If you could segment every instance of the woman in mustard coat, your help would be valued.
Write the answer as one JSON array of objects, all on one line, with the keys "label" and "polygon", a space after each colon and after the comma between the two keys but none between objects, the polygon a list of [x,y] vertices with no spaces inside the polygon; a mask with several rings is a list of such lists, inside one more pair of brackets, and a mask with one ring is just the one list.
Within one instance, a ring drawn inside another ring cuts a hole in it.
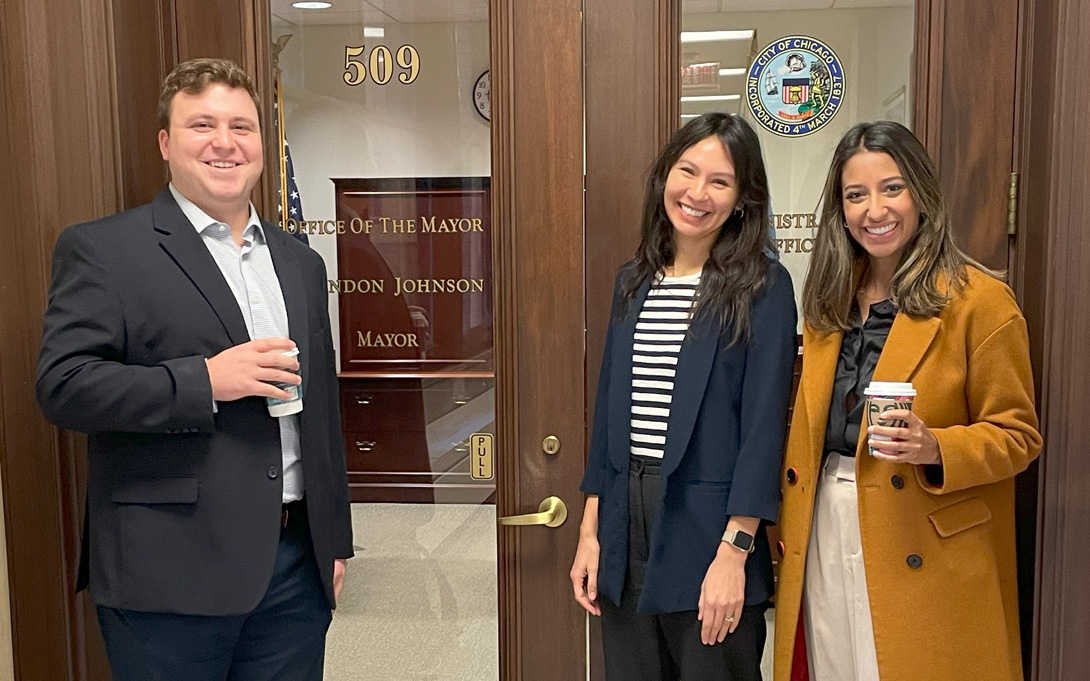
[{"label": "woman in mustard coat", "polygon": [[[935,171],[922,146],[904,126],[881,121],[854,126],[839,142],[824,190],[821,220],[803,298],[804,361],[785,461],[780,525],[783,548],[776,608],[775,681],[949,681],[1022,679],[1017,600],[1014,516],[1014,478],[1042,449],[1034,403],[1026,324],[1009,287],[954,246]],[[910,382],[917,393],[911,410],[885,411],[887,419],[902,419],[905,427],[865,426],[863,391],[871,381]],[[872,440],[872,435],[895,437],[893,442]]]}]

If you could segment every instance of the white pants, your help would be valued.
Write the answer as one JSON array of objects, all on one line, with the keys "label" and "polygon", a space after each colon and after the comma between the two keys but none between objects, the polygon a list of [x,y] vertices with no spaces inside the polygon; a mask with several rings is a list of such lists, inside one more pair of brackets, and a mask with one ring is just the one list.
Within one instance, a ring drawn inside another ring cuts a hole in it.
[{"label": "white pants", "polygon": [[879,681],[878,670],[860,536],[854,458],[832,453],[826,460],[817,486],[814,516],[807,555],[803,594],[804,622],[811,681]]}]

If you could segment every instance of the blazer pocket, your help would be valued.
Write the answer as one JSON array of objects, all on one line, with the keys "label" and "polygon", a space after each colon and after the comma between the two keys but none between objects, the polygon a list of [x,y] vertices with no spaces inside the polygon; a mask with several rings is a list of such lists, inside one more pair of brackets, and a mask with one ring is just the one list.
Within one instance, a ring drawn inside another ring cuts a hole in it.
[{"label": "blazer pocket", "polygon": [[123,481],[111,494],[111,500],[116,503],[143,504],[191,504],[196,502],[198,497],[198,476],[173,476],[171,477],[135,478]]},{"label": "blazer pocket", "polygon": [[971,528],[988,522],[992,516],[990,509],[983,501],[976,497],[972,497],[936,510],[927,516],[937,532],[942,538],[947,538]]}]

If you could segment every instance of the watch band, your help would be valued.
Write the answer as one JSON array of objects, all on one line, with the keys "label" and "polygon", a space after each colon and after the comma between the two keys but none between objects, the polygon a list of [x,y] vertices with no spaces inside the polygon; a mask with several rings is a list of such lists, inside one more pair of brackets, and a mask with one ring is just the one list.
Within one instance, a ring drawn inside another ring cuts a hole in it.
[{"label": "watch band", "polygon": [[740,530],[727,530],[722,537],[722,541],[728,543],[734,548],[742,552],[751,553],[755,550],[755,539],[752,535]]}]

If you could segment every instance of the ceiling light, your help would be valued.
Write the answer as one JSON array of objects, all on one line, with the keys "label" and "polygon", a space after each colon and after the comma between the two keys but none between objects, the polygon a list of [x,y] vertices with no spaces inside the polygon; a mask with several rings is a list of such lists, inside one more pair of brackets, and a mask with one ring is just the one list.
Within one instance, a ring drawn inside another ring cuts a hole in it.
[{"label": "ceiling light", "polygon": [[695,118],[701,115],[702,114],[683,114],[679,117],[682,119],[688,119]]},{"label": "ceiling light", "polygon": [[730,31],[701,31],[681,32],[680,43],[687,43],[740,40],[751,40],[754,35],[754,30],[732,30]]},{"label": "ceiling light", "polygon": [[722,68],[717,72],[721,76],[734,76],[743,75],[747,72],[747,68]]},{"label": "ceiling light", "polygon": [[292,2],[292,8],[303,9],[326,9],[332,6],[331,2],[313,1]]},{"label": "ceiling light", "polygon": [[680,101],[687,102],[725,101],[736,100],[741,99],[741,95],[735,94],[729,95],[719,95],[697,96],[684,96],[680,98]]},{"label": "ceiling light", "polygon": [[380,27],[364,27],[363,32],[364,37],[375,38],[383,38],[385,34],[384,28]]}]

